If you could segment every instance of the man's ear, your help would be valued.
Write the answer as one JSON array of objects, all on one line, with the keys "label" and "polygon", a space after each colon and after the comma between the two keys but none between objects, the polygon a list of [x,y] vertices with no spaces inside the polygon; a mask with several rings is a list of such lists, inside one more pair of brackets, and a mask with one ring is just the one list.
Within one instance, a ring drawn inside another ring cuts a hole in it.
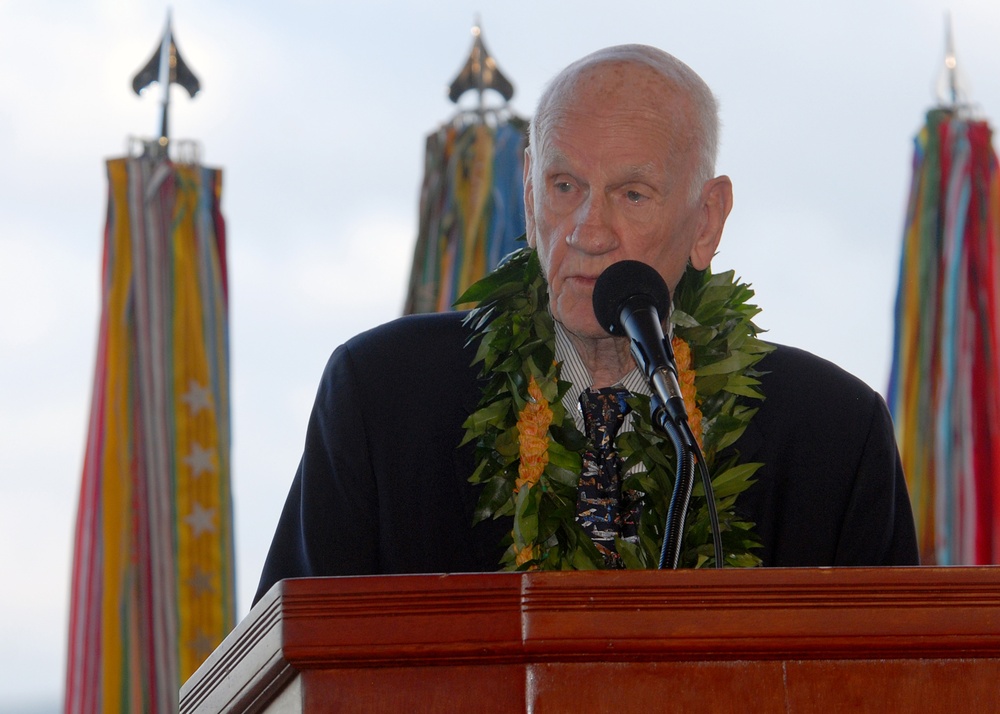
[{"label": "man's ear", "polygon": [[728,176],[719,176],[706,182],[702,190],[702,212],[697,235],[690,254],[690,262],[696,269],[701,270],[708,268],[719,246],[725,222],[732,208],[733,202],[732,183]]},{"label": "man's ear", "polygon": [[535,235],[534,202],[532,173],[531,168],[531,148],[527,147],[524,153],[524,164],[523,173],[525,218],[526,226],[526,237],[528,246],[534,249],[536,244]]}]

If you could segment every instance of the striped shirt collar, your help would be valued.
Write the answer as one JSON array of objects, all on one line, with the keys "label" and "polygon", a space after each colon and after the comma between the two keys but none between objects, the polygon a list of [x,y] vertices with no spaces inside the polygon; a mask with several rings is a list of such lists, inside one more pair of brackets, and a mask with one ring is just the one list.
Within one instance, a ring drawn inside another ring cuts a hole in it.
[{"label": "striped shirt collar", "polygon": [[[583,390],[594,385],[588,369],[570,339],[568,333],[559,321],[554,321],[555,329],[555,359],[562,364],[561,379],[574,385],[563,395],[562,403],[566,413],[571,415],[579,431],[584,432],[583,416],[579,402],[579,397]],[[615,386],[622,386],[631,393],[652,396],[647,381],[637,365],[625,375]],[[631,431],[631,414],[627,414],[621,431]]]}]

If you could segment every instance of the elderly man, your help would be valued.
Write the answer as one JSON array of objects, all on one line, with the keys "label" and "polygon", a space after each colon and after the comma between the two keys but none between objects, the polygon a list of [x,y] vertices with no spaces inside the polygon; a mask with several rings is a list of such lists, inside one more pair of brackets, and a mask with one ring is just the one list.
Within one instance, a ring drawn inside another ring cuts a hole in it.
[{"label": "elderly man", "polygon": [[[648,392],[624,337],[610,337],[596,321],[592,303],[595,280],[607,266],[631,258],[652,265],[673,291],[688,267],[708,269],[733,202],[730,178],[713,175],[719,125],[713,93],[691,69],[665,52],[645,46],[620,46],[599,51],[569,66],[546,88],[533,121],[525,166],[526,243],[536,252],[547,287],[559,376],[573,385],[562,400],[564,414],[583,432],[583,418],[574,405],[581,392],[598,395]],[[512,525],[509,516],[473,522],[480,488],[468,480],[478,467],[473,443],[461,444],[466,420],[482,401],[483,381],[473,363],[477,347],[462,313],[405,317],[355,337],[335,351],[324,373],[307,432],[304,453],[267,558],[257,598],[284,577],[388,573],[489,571],[497,569]],[[832,364],[796,349],[778,346],[758,364],[764,401],[732,449],[740,460],[762,463],[754,484],[739,496],[735,511],[754,526],[763,565],[794,566],[916,564],[917,552],[912,516],[887,410],[879,395]],[[621,489],[591,493],[593,477],[581,474],[577,521],[612,565],[620,565],[614,539],[635,537],[633,494]]]}]

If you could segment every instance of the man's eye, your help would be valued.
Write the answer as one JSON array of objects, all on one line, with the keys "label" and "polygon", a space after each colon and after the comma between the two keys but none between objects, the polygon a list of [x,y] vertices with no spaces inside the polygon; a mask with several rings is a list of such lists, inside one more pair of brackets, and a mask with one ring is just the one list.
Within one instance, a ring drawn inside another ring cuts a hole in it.
[{"label": "man's eye", "polygon": [[555,184],[556,190],[561,193],[569,193],[572,189],[572,183],[564,181],[560,181]]},{"label": "man's eye", "polygon": [[629,202],[634,203],[638,203],[645,199],[645,195],[637,191],[631,190],[626,192],[626,197]]}]

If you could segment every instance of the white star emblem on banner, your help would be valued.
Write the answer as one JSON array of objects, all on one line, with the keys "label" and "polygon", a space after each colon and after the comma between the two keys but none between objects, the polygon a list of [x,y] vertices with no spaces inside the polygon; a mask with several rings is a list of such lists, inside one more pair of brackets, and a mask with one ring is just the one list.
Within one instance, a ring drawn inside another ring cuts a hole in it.
[{"label": "white star emblem on banner", "polygon": [[184,519],[185,521],[192,529],[195,538],[204,533],[214,533],[216,528],[214,522],[214,518],[215,508],[204,508],[200,503],[194,502],[192,510]]},{"label": "white star emblem on banner", "polygon": [[198,382],[190,379],[188,391],[179,398],[187,404],[192,415],[196,415],[203,410],[208,410],[212,408],[211,398],[211,394],[208,388],[203,386]]},{"label": "white star emblem on banner", "polygon": [[191,469],[193,478],[197,478],[204,473],[214,473],[216,469],[214,456],[215,456],[214,450],[205,448],[196,442],[192,442],[190,454],[183,459],[184,463],[188,465]]},{"label": "white star emblem on banner", "polygon": [[212,593],[214,589],[212,582],[212,573],[203,570],[195,566],[193,575],[187,580],[187,584],[194,592],[198,596]]}]

